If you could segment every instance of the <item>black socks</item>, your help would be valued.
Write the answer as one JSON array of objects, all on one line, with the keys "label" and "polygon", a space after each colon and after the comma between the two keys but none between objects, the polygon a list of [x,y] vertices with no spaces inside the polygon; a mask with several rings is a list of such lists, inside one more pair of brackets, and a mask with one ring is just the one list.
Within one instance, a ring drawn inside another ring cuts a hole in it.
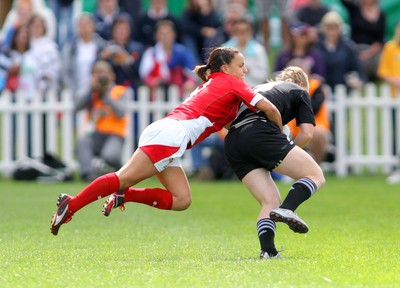
[{"label": "black socks", "polygon": [[294,211],[298,208],[298,206],[309,198],[316,192],[317,188],[316,184],[310,179],[308,178],[301,178],[296,181],[292,186],[288,194],[284,200],[280,208],[287,209]]},{"label": "black socks", "polygon": [[261,249],[262,251],[267,252],[270,256],[274,256],[278,254],[278,252],[275,247],[274,240],[276,228],[276,226],[275,222],[268,218],[260,219],[257,223],[257,228]]}]

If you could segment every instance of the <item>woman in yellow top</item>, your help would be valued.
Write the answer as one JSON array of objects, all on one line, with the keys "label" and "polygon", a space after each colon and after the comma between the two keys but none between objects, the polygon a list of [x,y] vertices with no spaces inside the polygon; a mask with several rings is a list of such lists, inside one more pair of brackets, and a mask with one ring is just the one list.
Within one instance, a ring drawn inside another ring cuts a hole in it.
[{"label": "woman in yellow top", "polygon": [[[391,86],[392,90],[392,97],[398,97],[400,90],[400,20],[397,24],[393,38],[391,41],[389,41],[384,45],[379,64],[377,73],[379,77]],[[389,184],[395,184],[400,183],[400,161],[399,161],[397,169],[389,176],[387,180]],[[396,121],[396,109],[394,108],[392,112],[392,117],[393,121]],[[393,150],[399,145],[399,143],[394,143]],[[396,133],[396,129],[395,127],[393,133]],[[399,123],[394,123],[397,125]]]},{"label": "woman in yellow top", "polygon": [[400,87],[400,20],[396,27],[394,36],[392,40],[387,42],[384,46],[381,56],[379,64],[377,73],[380,78],[389,84],[392,88],[392,96],[395,97],[398,95]]}]

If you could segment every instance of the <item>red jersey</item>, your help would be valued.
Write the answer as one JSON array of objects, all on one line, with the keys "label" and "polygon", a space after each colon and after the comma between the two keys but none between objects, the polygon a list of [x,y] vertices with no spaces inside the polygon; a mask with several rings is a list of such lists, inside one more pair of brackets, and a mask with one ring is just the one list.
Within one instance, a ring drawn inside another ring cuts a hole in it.
[{"label": "red jersey", "polygon": [[240,102],[245,103],[248,107],[254,111],[254,106],[263,96],[257,97],[255,91],[243,81],[231,75],[220,72],[216,72],[211,74],[208,81],[197,87],[185,101],[165,117],[178,120],[185,126],[190,138],[189,148],[203,140],[211,134],[218,131],[235,118]]}]

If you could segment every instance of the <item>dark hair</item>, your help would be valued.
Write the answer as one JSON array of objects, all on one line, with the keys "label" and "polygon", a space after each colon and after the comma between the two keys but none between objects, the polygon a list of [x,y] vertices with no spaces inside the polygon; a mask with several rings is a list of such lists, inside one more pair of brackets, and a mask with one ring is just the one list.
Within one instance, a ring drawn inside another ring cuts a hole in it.
[{"label": "dark hair", "polygon": [[176,34],[176,28],[174,22],[170,20],[166,19],[162,20],[157,21],[156,25],[155,26],[155,33],[157,33],[157,31],[158,31],[160,27],[165,27],[163,26],[170,27]]},{"label": "dark hair", "polygon": [[30,19],[28,23],[28,27],[31,27],[32,23],[36,20],[38,20],[42,23],[43,27],[43,35],[46,35],[47,31],[47,25],[46,21],[44,17],[38,14],[34,14]]},{"label": "dark hair", "polygon": [[[14,50],[15,49],[16,51],[17,47],[16,40],[18,36],[21,31],[21,30],[25,29],[26,30],[28,34],[28,38],[29,38],[29,29],[28,25],[19,25],[15,30],[13,33],[11,41],[10,49]],[[28,39],[27,44],[26,51],[30,49],[30,43],[29,39]]]},{"label": "dark hair", "polygon": [[117,16],[112,23],[111,27],[111,31],[114,31],[115,26],[119,24],[127,24],[131,30],[132,23],[132,19],[130,15],[124,12],[123,12]]},{"label": "dark hair", "polygon": [[238,49],[230,47],[217,47],[212,50],[208,59],[206,65],[197,65],[194,70],[198,77],[204,81],[208,81],[208,75],[209,75],[207,71],[210,70],[209,73],[217,72],[221,72],[221,66],[230,64],[235,55],[239,53]]}]

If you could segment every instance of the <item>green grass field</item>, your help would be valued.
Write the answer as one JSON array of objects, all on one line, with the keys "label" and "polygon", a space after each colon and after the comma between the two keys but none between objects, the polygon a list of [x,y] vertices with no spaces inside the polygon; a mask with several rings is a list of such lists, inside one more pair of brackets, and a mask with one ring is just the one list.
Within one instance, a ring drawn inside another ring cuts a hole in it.
[{"label": "green grass field", "polygon": [[[259,206],[240,182],[201,182],[191,181],[193,196],[192,206],[185,212],[160,211],[143,205],[128,203],[125,212],[115,211],[107,218],[100,214],[103,200],[93,203],[77,213],[71,222],[61,228],[58,236],[53,236],[49,230],[51,216],[56,209],[55,202],[59,192],[75,195],[85,184],[81,182],[50,184],[15,182],[0,179],[1,212],[0,223],[0,287],[400,287],[400,186],[387,186],[383,176],[341,178],[327,177],[327,186],[299,208],[297,212],[309,225],[310,231],[303,235],[293,233],[287,226],[278,222],[276,241],[278,248],[284,246],[283,259],[258,261],[259,247],[255,224]],[[290,185],[278,184],[284,197]],[[141,186],[159,186],[157,182],[149,180]]]}]

